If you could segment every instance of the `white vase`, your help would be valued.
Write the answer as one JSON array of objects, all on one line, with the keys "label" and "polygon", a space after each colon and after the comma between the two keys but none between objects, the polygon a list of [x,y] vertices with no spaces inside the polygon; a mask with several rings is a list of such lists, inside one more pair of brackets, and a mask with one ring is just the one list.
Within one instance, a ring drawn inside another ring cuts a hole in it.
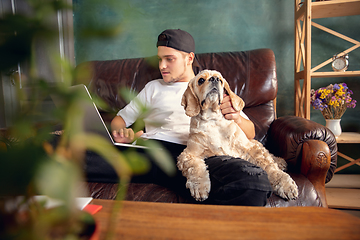
[{"label": "white vase", "polygon": [[326,127],[331,130],[336,137],[340,136],[342,132],[340,123],[341,119],[325,119],[326,121]]}]

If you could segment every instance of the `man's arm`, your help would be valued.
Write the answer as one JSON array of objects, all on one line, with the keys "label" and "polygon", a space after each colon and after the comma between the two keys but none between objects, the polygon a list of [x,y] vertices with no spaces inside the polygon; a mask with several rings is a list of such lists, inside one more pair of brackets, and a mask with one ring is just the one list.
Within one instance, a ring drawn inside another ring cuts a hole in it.
[{"label": "man's arm", "polygon": [[252,121],[247,119],[246,119],[240,115],[240,112],[235,111],[235,110],[232,106],[230,98],[228,95],[224,96],[224,97],[220,107],[221,111],[225,118],[230,120],[234,120],[238,125],[244,132],[248,139],[253,139],[255,136],[255,127]]},{"label": "man's arm", "polygon": [[113,120],[111,122],[111,132],[113,136],[115,142],[124,143],[130,143],[134,141],[134,139],[138,138],[139,137],[143,134],[143,131],[140,131],[136,133],[130,128],[126,128],[126,124],[122,117],[118,116],[115,116]]}]

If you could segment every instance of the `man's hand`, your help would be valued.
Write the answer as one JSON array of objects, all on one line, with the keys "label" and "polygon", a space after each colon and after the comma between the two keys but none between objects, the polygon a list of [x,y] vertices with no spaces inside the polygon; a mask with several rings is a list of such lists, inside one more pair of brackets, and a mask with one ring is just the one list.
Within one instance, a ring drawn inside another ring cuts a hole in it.
[{"label": "man's hand", "polygon": [[237,111],[233,108],[230,97],[228,95],[224,94],[223,100],[220,106],[221,111],[225,118],[225,119],[232,120],[243,130],[248,139],[253,139],[255,136],[255,127],[252,121],[247,119],[246,119],[239,114],[241,113]]},{"label": "man's hand", "polygon": [[240,112],[238,112],[233,108],[230,97],[228,95],[224,94],[224,96],[222,102],[220,106],[221,111],[225,118],[225,119],[232,120],[233,120],[239,125],[241,121]]},{"label": "man's hand", "polygon": [[136,139],[140,137],[143,133],[143,131],[142,130],[135,133],[134,132],[131,128],[124,128],[117,130],[113,130],[112,133],[115,142],[122,143],[130,143],[134,141]]}]

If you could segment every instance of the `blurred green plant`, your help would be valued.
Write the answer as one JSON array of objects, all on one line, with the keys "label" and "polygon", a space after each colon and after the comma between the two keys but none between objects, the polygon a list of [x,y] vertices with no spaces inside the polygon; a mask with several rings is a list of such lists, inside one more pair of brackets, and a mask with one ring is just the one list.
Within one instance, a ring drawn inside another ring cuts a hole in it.
[{"label": "blurred green plant", "polygon": [[[89,74],[81,69],[74,69],[70,63],[49,49],[53,71],[61,74],[56,81],[52,83],[40,77],[35,59],[35,44],[39,41],[45,41],[50,42],[56,39],[56,33],[50,23],[49,18],[58,12],[69,8],[63,0],[27,0],[31,10],[31,14],[5,14],[0,20],[0,72],[6,74],[20,63],[27,63],[30,71],[22,77],[26,79],[26,88],[20,87],[17,81],[17,96],[21,106],[18,110],[13,120],[13,125],[0,138],[0,239],[77,239],[81,236],[84,228],[78,220],[89,218],[76,209],[75,199],[81,190],[78,183],[85,180],[82,168],[86,149],[96,152],[110,163],[120,177],[118,199],[121,200],[125,196],[127,184],[133,174],[141,174],[147,171],[149,164],[142,156],[131,151],[120,152],[108,141],[97,135],[85,133],[82,126],[83,112],[80,104],[87,101],[91,104],[87,97],[73,91],[69,91],[69,86],[75,83],[83,82]],[[155,155],[160,165],[169,174],[174,173],[176,167],[168,161],[168,157],[165,152],[153,150],[159,147],[149,140],[144,143],[151,147],[148,154]],[[63,100],[63,106],[48,113],[42,112],[39,106],[51,94]],[[36,195],[45,195],[51,198],[61,200],[63,207],[50,210],[46,209],[43,203],[30,200]],[[86,36],[112,35],[108,32],[119,33],[119,25],[112,30],[106,29],[105,34],[95,28],[93,35],[90,27],[85,30]],[[52,144],[55,135],[51,133],[56,123],[62,123],[63,131],[57,144]],[[124,90],[123,95],[129,98],[134,97]],[[120,209],[114,209],[114,214],[118,213]],[[53,119],[45,121],[40,119]]]}]

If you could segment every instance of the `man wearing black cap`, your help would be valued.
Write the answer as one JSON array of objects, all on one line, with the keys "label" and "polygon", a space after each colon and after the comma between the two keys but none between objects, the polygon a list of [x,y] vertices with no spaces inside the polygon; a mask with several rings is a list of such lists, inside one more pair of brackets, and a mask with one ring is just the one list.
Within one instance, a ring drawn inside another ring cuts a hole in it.
[{"label": "man wearing black cap", "polygon": [[[152,111],[144,118],[146,133],[140,131],[135,133],[129,126],[133,124],[141,114],[141,110],[135,101],[130,102],[127,106],[120,110],[111,123],[112,134],[116,142],[129,143],[141,136],[141,138],[157,140],[172,154],[175,164],[178,155],[185,149],[189,131],[190,117],[186,116],[184,109],[181,105],[181,98],[187,87],[188,82],[195,76],[192,66],[195,59],[195,43],[193,37],[188,33],[179,29],[169,29],[162,32],[158,37],[157,43],[159,64],[162,79],[154,80],[148,83],[136,98]],[[205,160],[210,174],[211,184],[211,191],[207,202],[217,204],[248,205],[262,206],[266,204],[266,200],[272,190],[265,171],[245,161],[228,157],[212,157]],[[148,174],[133,178],[133,182],[145,182],[156,183],[173,189],[183,195],[189,195],[189,191],[185,189],[186,178],[181,176],[180,170],[176,177],[170,178],[159,169],[156,165],[152,163],[152,168]],[[249,139],[254,138],[255,134],[254,125],[243,112],[237,112],[232,108],[230,97],[226,96],[221,104],[222,112],[227,119],[233,119],[242,129]]]},{"label": "man wearing black cap", "polygon": [[[193,37],[188,33],[179,29],[169,29],[162,32],[158,37],[157,47],[158,49],[159,69],[163,78],[149,82],[139,94],[138,99],[144,104],[153,109],[152,114],[145,119],[146,128],[145,136],[142,131],[136,133],[125,127],[131,125],[139,116],[141,113],[134,101],[120,111],[111,123],[112,133],[116,142],[128,143],[139,137],[162,140],[182,144],[186,144],[189,131],[190,118],[186,116],[183,107],[180,105],[182,96],[187,87],[187,83],[195,76],[192,67],[195,57],[195,43]],[[225,97],[221,106],[222,111],[226,118],[235,120],[251,140],[255,135],[254,125],[243,112],[236,112],[232,107],[231,102],[229,97]],[[165,118],[166,124],[166,128],[163,124],[162,128],[152,126],[146,123],[163,122]],[[164,116],[164,113],[169,112],[170,109],[173,113],[168,116]]]}]

